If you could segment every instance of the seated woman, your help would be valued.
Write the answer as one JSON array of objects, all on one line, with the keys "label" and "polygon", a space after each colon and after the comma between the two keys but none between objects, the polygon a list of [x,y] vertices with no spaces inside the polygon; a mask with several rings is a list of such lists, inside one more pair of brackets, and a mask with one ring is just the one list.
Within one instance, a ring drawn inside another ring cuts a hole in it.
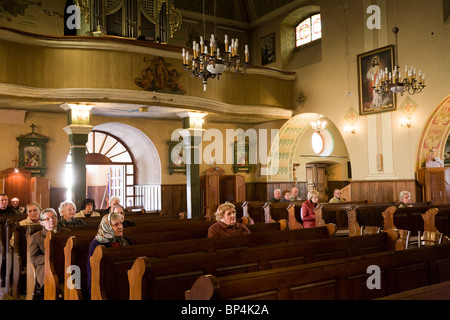
[{"label": "seated woman", "polygon": [[219,206],[215,214],[217,222],[212,225],[208,230],[208,238],[219,237],[223,237],[235,235],[250,234],[249,229],[245,225],[236,222],[236,213],[235,206],[230,203],[226,203]]},{"label": "seated woman", "polygon": [[65,201],[60,204],[60,205],[58,209],[60,214],[60,218],[58,221],[58,227],[63,227],[68,228],[76,226],[85,226],[86,224],[85,222],[75,217],[76,208],[75,204],[71,201]]},{"label": "seated woman", "polygon": [[81,202],[81,211],[75,214],[75,218],[91,217],[100,216],[100,213],[99,213],[93,210],[95,210],[95,202],[93,199],[87,198]]},{"label": "seated woman", "polygon": [[398,206],[398,208],[411,207],[412,207],[411,202],[411,193],[408,191],[401,191],[399,196],[400,202]]},{"label": "seated woman", "polygon": [[319,192],[315,190],[312,190],[308,192],[307,199],[302,205],[301,210],[301,214],[304,228],[310,228],[315,227],[315,215],[314,208],[318,205],[319,201]]},{"label": "seated woman", "polygon": [[95,237],[92,241],[89,248],[88,256],[88,260],[86,269],[87,275],[87,287],[90,294],[91,287],[91,273],[90,258],[93,254],[96,247],[100,245],[103,245],[108,248],[111,247],[123,247],[131,245],[131,240],[123,235],[123,216],[118,213],[111,213],[104,216],[101,221],[98,231]]}]

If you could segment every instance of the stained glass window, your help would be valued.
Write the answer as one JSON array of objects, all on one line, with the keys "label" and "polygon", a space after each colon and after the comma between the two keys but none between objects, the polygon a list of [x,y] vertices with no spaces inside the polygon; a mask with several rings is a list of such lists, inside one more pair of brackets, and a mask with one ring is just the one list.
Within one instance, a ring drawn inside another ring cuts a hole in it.
[{"label": "stained glass window", "polygon": [[298,47],[300,46],[321,38],[322,33],[321,32],[321,18],[320,14],[315,14],[302,21],[296,28],[296,46]]}]

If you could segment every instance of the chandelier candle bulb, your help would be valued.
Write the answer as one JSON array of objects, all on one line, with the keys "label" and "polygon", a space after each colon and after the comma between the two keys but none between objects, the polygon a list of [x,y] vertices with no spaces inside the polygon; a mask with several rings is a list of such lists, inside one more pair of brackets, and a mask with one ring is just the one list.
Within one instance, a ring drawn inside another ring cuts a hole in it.
[{"label": "chandelier candle bulb", "polygon": [[183,65],[187,64],[186,63],[185,56],[185,50],[183,47],[182,51]]},{"label": "chandelier candle bulb", "polygon": [[245,62],[248,63],[249,61],[249,54],[248,45],[245,45]]}]

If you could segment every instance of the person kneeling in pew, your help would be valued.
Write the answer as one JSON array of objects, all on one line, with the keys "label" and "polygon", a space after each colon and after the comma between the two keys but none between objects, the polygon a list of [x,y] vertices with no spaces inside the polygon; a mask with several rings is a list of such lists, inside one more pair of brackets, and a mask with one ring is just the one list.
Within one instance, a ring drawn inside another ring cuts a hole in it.
[{"label": "person kneeling in pew", "polygon": [[215,214],[217,222],[210,226],[208,230],[208,238],[223,237],[235,235],[250,234],[250,230],[244,225],[236,222],[236,213],[235,206],[231,203],[226,203],[219,206]]},{"label": "person kneeling in pew", "polygon": [[40,214],[40,223],[43,227],[42,230],[35,233],[31,236],[30,245],[30,258],[31,262],[34,266],[36,271],[36,277],[37,283],[35,292],[33,294],[33,299],[38,300],[43,299],[44,282],[45,274],[45,239],[48,231],[52,231],[56,233],[60,232],[69,231],[71,229],[64,228],[57,225],[57,215],[54,209],[48,208],[43,210]]},{"label": "person kneeling in pew", "polygon": [[100,245],[103,245],[108,248],[113,247],[123,247],[131,245],[131,240],[123,235],[123,224],[124,218],[122,214],[113,212],[112,213],[105,215],[102,219],[97,233],[95,237],[92,241],[89,248],[88,259],[86,270],[87,274],[87,286],[89,294],[91,290],[91,273],[90,258],[93,254],[96,247]]}]

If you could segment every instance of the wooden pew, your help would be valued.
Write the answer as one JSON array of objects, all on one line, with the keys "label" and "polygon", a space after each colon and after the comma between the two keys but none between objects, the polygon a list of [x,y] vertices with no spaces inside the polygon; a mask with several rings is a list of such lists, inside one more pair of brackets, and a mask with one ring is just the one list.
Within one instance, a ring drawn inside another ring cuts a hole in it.
[{"label": "wooden pew", "polygon": [[[86,289],[86,272],[85,267],[87,263],[88,248],[96,233],[96,230],[87,230],[79,228],[78,230],[72,229],[72,233],[66,233],[52,234],[48,246],[52,252],[49,256],[48,266],[49,265],[47,278],[51,283],[51,292],[47,298],[54,299],[53,287],[57,291],[59,291],[58,282],[64,285],[64,299],[71,299],[76,300],[81,299]],[[129,228],[125,229],[125,235],[129,237],[134,245],[145,243],[158,243],[166,241],[173,241],[182,239],[199,238],[203,239],[207,237],[207,230],[213,222],[195,221],[186,220],[169,223],[151,224],[152,225],[145,224],[138,227]],[[70,275],[64,271],[71,265],[79,265],[81,270],[82,286],[82,290],[70,289],[65,285]],[[262,224],[252,225],[248,227],[252,233],[273,232],[283,230],[287,227],[281,222],[278,224],[268,225]],[[64,258],[61,256],[64,250]],[[55,279],[59,279],[57,284]],[[64,282],[60,281],[64,278]]]},{"label": "wooden pew", "polygon": [[243,212],[243,216],[246,217],[250,217],[253,221],[254,223],[263,222],[264,222],[264,211],[263,207],[268,202],[256,201],[245,201],[243,205],[242,204]]},{"label": "wooden pew", "polygon": [[[308,239],[326,239],[331,238],[327,227],[314,228],[297,230],[289,230],[281,232],[256,232],[246,235],[216,239],[195,239],[187,240],[182,243],[178,241],[158,244],[151,244],[143,246],[132,246],[125,248],[107,248],[100,246],[95,250],[94,254],[91,258],[92,282],[91,289],[92,299],[96,300],[107,299],[115,299],[110,296],[116,294],[112,285],[117,285],[117,282],[111,283],[105,280],[109,277],[105,275],[110,269],[111,265],[115,265],[119,261],[124,260],[129,262],[134,260],[140,256],[146,256],[151,259],[178,256],[187,256],[192,257],[196,255],[204,255],[213,252],[219,252],[234,250],[240,250],[258,246],[288,245],[296,241]],[[123,277],[116,280],[123,281]],[[128,286],[125,282],[124,287]]]},{"label": "wooden pew", "polygon": [[[65,271],[69,265],[79,265],[82,279],[86,279],[86,269],[88,249],[91,242],[95,236],[98,230],[78,228],[76,231],[74,227],[70,232],[57,233],[49,232],[45,240],[45,281],[44,300],[54,300],[59,298],[60,293],[64,292],[67,293],[66,289],[62,290],[59,285],[66,287],[62,279],[66,280],[68,276]],[[179,220],[171,226],[162,222],[160,231],[156,225],[145,224],[140,226],[132,227],[124,229],[124,234],[129,237],[133,244],[147,243],[186,239],[193,238],[206,238],[208,229],[212,223],[191,221],[192,223]],[[76,245],[70,244],[66,247],[68,239],[75,236],[77,241]],[[79,293],[69,293],[73,296],[79,296]],[[85,280],[80,284],[85,287]],[[77,257],[82,257],[76,261]],[[77,249],[76,253],[73,248]],[[66,257],[64,254],[66,249]]]},{"label": "wooden pew", "polygon": [[0,217],[0,287],[5,287],[6,269],[7,244],[8,238],[7,240],[6,231],[6,224],[9,219],[12,223],[22,220],[26,218],[26,216],[22,215],[18,215],[16,216],[10,216]]},{"label": "wooden pew", "polygon": [[[225,300],[232,299],[295,300],[312,299],[327,300],[374,299],[413,289],[450,280],[450,243],[436,246],[398,251],[391,251],[309,264],[244,273],[220,277],[209,275],[199,277],[190,290],[186,292],[186,300],[196,300],[219,299]],[[369,266],[378,266],[380,271],[380,289],[374,290],[369,289],[368,283],[373,284],[371,277],[373,273],[368,270]]]},{"label": "wooden pew", "polygon": [[29,254],[29,242],[27,241],[27,237],[28,233],[30,236],[35,232],[41,230],[42,226],[38,225],[28,226],[20,226],[18,221],[16,222],[13,227],[14,240],[12,248],[12,268],[11,291],[12,299],[19,299],[22,290],[26,285],[26,278],[28,266]]},{"label": "wooden pew", "polygon": [[[298,241],[290,245],[281,245],[269,247],[260,247],[223,253],[213,253],[192,257],[153,259],[142,257],[137,258],[132,267],[128,272],[130,287],[130,300],[178,300],[183,299],[185,291],[191,287],[200,274],[213,274],[218,277],[227,275],[285,267],[359,255],[363,253],[375,253],[387,250],[387,239],[386,234],[376,234],[378,235],[363,236],[356,238],[346,238],[319,240],[312,240]],[[129,263],[125,262],[111,264],[111,274],[122,274],[123,270]],[[125,299],[124,290],[119,289],[115,292],[122,292],[121,296],[114,296],[114,299]]]}]

